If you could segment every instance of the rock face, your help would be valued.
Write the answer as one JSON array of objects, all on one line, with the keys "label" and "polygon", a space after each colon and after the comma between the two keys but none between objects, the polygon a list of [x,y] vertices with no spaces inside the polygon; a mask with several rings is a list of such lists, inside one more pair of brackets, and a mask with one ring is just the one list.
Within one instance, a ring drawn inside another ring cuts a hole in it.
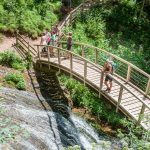
[{"label": "rock face", "polygon": [[[37,78],[39,82],[39,88],[40,92],[31,93],[29,92],[6,88],[0,88],[0,95],[1,98],[0,103],[0,149],[4,150],[8,149],[9,150],[63,150],[64,148],[69,146],[80,145],[81,149],[92,149],[92,143],[103,143],[105,140],[105,145],[109,146],[109,149],[112,144],[102,136],[98,136],[98,135],[88,123],[81,118],[76,116],[71,113],[68,102],[66,98],[61,90],[57,79],[55,75],[42,73],[36,73]],[[95,148],[100,150],[103,144],[100,144],[99,148]]]}]

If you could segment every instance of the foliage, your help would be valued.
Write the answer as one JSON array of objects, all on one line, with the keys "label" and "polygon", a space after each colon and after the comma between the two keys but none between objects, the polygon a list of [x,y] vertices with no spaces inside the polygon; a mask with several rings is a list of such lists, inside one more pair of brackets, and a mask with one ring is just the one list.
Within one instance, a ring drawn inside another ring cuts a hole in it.
[{"label": "foliage", "polygon": [[73,6],[75,7],[82,3],[83,2],[85,1],[83,0],[71,0]]},{"label": "foliage", "polygon": [[134,126],[136,125],[132,122],[126,122],[126,125],[128,132],[125,132],[120,129],[118,129],[118,136],[122,142],[123,144],[124,149],[129,147],[134,149],[141,150],[149,150],[150,148],[150,131],[146,131],[141,129],[142,128],[138,126]]},{"label": "foliage", "polygon": [[150,52],[149,54],[150,49],[149,45],[150,41],[149,35],[150,35],[149,25],[150,27],[150,21],[146,12],[143,12],[143,16],[140,20],[138,17],[139,11],[140,11],[136,4],[129,1],[121,0],[123,1],[117,1],[116,4],[112,3],[108,3],[101,5],[100,4],[93,7],[85,13],[81,13],[78,17],[75,23],[70,27],[65,30],[72,30],[73,36],[74,41],[78,41],[94,45],[98,47],[103,48],[123,58],[139,67],[149,73],[150,73]]},{"label": "foliage", "polygon": [[35,38],[40,34],[42,33],[44,29],[49,28],[54,24],[57,22],[59,13],[58,9],[59,10],[61,6],[61,2],[57,0],[53,1],[45,0],[20,0],[1,0],[0,3],[0,31],[12,33],[16,32],[18,30],[22,33],[27,33],[31,36]]},{"label": "foliage", "polygon": [[22,74],[16,73],[10,73],[5,76],[5,80],[9,83],[14,83],[17,89],[21,90],[25,90],[25,82]]},{"label": "foliage", "polygon": [[0,63],[1,65],[5,65],[12,68],[20,70],[24,70],[25,68],[25,64],[21,58],[17,55],[15,55],[17,54],[13,52],[8,50],[9,51],[6,51],[2,53],[0,53]]},{"label": "foliage", "polygon": [[63,75],[59,77],[60,82],[64,84],[66,88],[70,91],[70,93],[75,105],[78,107],[83,107],[88,109],[93,114],[97,116],[100,120],[104,120],[109,123],[114,127],[116,128],[119,126],[123,126],[125,121],[126,121],[122,116],[116,113],[114,109],[110,109],[108,108],[106,103],[102,100],[98,98],[98,95],[93,92],[86,87],[82,84],[75,80],[67,77]]},{"label": "foliage", "polygon": [[30,69],[32,65],[32,55],[28,52],[26,57],[27,63],[27,69]]},{"label": "foliage", "polygon": [[[118,132],[117,137],[120,138],[121,144],[122,142],[123,150],[125,150],[131,148],[138,150],[149,150],[150,148],[150,133],[149,129],[148,131],[143,130],[141,127],[137,126],[136,125],[134,122],[129,120],[123,119],[123,117],[116,113],[113,109],[109,109],[105,102],[101,99],[98,98],[96,94],[95,94],[86,87],[85,87],[77,81],[66,76],[62,75],[60,76],[59,77],[60,83],[62,84],[70,91],[71,97],[73,100],[75,105],[79,107],[84,107],[91,111],[91,113],[98,117],[98,119],[107,121],[110,124],[117,128]],[[105,143],[101,143],[100,146],[107,146],[110,144]],[[73,150],[73,147],[72,147],[67,148]],[[96,144],[94,145],[96,146],[100,145],[98,144],[100,143]]]}]

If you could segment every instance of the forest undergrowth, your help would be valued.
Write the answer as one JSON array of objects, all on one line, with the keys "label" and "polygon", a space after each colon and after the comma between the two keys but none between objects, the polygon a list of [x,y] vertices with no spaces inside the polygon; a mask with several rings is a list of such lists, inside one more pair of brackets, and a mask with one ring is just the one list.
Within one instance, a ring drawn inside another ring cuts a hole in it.
[{"label": "forest undergrowth", "polygon": [[150,21],[148,16],[149,14],[145,11],[140,19],[138,17],[139,10],[135,4],[130,1],[121,0],[117,4],[107,3],[102,5],[98,4],[94,6],[89,10],[80,14],[74,23],[71,27],[66,28],[66,32],[71,31],[73,32],[73,40],[76,41],[81,41],[79,42],[90,44],[106,50],[134,64],[142,69],[148,73],[150,73],[150,45],[149,47],[150,39],[149,37],[150,33]]}]

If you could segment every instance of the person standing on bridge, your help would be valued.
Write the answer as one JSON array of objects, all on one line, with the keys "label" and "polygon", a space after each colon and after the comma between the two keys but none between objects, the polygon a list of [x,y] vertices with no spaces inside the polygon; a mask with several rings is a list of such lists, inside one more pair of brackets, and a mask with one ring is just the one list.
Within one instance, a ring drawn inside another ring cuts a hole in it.
[{"label": "person standing on bridge", "polygon": [[110,94],[112,87],[112,82],[113,78],[111,76],[113,73],[113,68],[112,64],[113,62],[112,61],[108,59],[107,61],[106,59],[106,64],[105,62],[103,70],[106,75],[104,84],[105,84],[107,88],[106,87],[106,92],[107,90]]},{"label": "person standing on bridge", "polygon": [[[72,47],[72,32],[70,32],[68,33],[67,42],[67,50],[70,51],[71,51]],[[69,57],[69,52],[67,57],[68,59]]]},{"label": "person standing on bridge", "polygon": [[40,51],[45,52],[46,52],[47,38],[45,31],[44,33],[43,31],[40,43],[41,46],[42,44],[42,50]]},{"label": "person standing on bridge", "polygon": [[57,23],[53,30],[55,33],[58,40],[59,34],[59,30],[58,25]]}]

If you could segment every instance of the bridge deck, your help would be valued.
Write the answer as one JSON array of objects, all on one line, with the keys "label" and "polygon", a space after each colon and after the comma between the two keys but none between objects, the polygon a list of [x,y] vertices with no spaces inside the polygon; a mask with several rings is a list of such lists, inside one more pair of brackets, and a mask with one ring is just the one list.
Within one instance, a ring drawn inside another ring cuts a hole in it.
[{"label": "bridge deck", "polygon": [[[136,97],[126,90],[124,89],[122,94],[121,101],[119,108],[120,109],[126,114],[137,121],[139,119],[139,115],[142,109],[142,104]],[[90,85],[98,91],[99,91],[100,86],[100,82],[101,74],[100,70],[91,64],[89,63],[87,63],[87,71],[86,80],[85,78],[86,83]],[[71,73],[77,77],[77,78],[84,79],[84,61],[77,58],[72,58],[72,69]],[[112,102],[117,105],[120,89],[120,85],[119,85],[114,81],[113,80],[113,85],[111,93],[105,92],[106,87],[103,84],[102,90],[102,94],[110,99],[111,99]],[[59,63],[58,58],[50,58],[50,61],[51,65],[55,66],[60,67],[60,69],[70,72],[70,59],[65,59],[61,57],[60,62],[61,60],[60,66]],[[130,85],[125,82],[121,79],[119,77],[115,76],[114,78],[119,82],[128,87],[136,96],[142,100],[148,105],[150,106],[150,101],[149,99],[144,97],[143,94],[142,94]],[[145,129],[149,129],[150,125],[150,120],[147,118],[143,118],[141,124]],[[144,115],[146,116],[150,116],[150,110],[147,108],[145,108]],[[48,62],[48,58],[46,58],[42,57],[41,60],[44,63]]]}]

